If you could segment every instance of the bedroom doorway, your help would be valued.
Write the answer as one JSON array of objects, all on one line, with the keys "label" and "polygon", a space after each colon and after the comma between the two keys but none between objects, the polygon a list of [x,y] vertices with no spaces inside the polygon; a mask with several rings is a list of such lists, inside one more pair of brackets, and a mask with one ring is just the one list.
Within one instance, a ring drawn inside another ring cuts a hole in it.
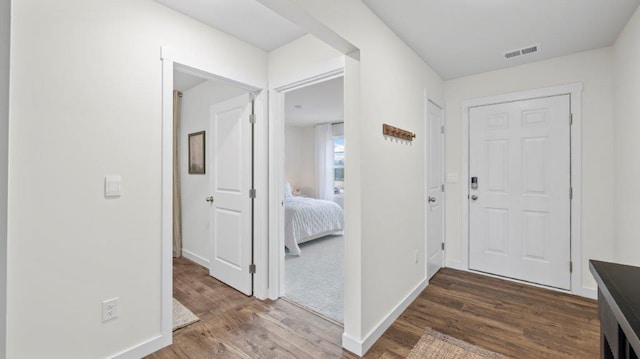
[{"label": "bedroom doorway", "polygon": [[335,322],[344,323],[344,263],[345,241],[344,231],[345,161],[344,122],[344,76],[338,76],[288,91],[284,95],[284,194],[282,202],[284,214],[283,218],[284,254],[284,280],[281,284],[281,292],[284,298]]}]

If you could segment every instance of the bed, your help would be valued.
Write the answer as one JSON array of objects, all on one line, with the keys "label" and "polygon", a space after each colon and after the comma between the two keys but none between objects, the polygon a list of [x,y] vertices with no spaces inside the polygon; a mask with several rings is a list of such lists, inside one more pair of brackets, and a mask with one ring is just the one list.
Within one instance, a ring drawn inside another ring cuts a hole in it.
[{"label": "bed", "polygon": [[284,204],[285,210],[285,247],[288,248],[291,254],[297,255],[301,255],[299,244],[334,233],[341,232],[344,228],[344,216],[342,208],[333,201],[321,200],[311,198],[291,196],[285,196]]}]

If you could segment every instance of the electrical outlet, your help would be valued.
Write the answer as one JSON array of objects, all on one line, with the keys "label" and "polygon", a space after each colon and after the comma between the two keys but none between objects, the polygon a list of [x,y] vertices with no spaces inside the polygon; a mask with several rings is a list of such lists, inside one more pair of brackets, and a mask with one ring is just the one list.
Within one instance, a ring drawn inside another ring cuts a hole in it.
[{"label": "electrical outlet", "polygon": [[118,298],[117,297],[112,299],[106,300],[102,302],[102,321],[105,322],[114,319],[118,317]]}]

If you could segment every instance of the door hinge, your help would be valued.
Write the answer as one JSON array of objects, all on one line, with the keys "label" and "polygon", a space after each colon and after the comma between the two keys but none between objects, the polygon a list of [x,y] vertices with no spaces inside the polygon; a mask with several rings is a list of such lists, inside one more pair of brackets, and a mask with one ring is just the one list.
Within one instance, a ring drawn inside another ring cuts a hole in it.
[{"label": "door hinge", "polygon": [[250,264],[249,269],[250,274],[255,274],[256,272],[256,265],[254,264]]},{"label": "door hinge", "polygon": [[443,183],[441,186],[441,192],[445,192],[445,186]]},{"label": "door hinge", "polygon": [[571,186],[570,189],[569,198],[572,199],[573,197],[573,189]]},{"label": "door hinge", "polygon": [[445,129],[444,126],[441,126],[441,133],[444,134],[445,133]]},{"label": "door hinge", "polygon": [[255,124],[256,122],[256,114],[252,114],[249,116],[249,120],[251,124]]},{"label": "door hinge", "polygon": [[249,193],[250,198],[254,199],[255,197],[256,199],[256,189],[251,189],[250,188]]},{"label": "door hinge", "polygon": [[444,250],[445,250],[445,244],[443,241],[441,244],[441,249]]},{"label": "door hinge", "polygon": [[571,113],[570,112],[569,121],[570,127],[573,123],[573,114]]},{"label": "door hinge", "polygon": [[573,271],[573,263],[571,260],[569,264],[570,273],[574,272]]}]

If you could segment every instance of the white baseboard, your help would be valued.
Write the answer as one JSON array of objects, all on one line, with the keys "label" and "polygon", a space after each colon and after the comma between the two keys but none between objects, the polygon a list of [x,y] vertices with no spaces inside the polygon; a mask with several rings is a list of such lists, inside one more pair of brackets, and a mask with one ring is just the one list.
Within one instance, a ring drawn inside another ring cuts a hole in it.
[{"label": "white baseboard", "polygon": [[419,295],[428,285],[428,280],[425,279],[417,285],[401,302],[397,304],[395,308],[368,333],[362,341],[359,341],[344,334],[343,333],[342,342],[343,348],[359,356],[363,356],[375,343],[404,311]]},{"label": "white baseboard", "polygon": [[117,354],[112,357],[114,359],[138,359],[144,357],[153,353],[171,344],[171,340],[168,344],[163,344],[163,338],[161,334],[151,339],[131,348]]},{"label": "white baseboard", "polygon": [[449,268],[466,271],[468,269],[464,268],[464,267],[462,262],[460,261],[447,259],[446,262],[446,267]]},{"label": "white baseboard", "polygon": [[182,249],[182,255],[186,258],[206,268],[209,268],[209,260],[202,257],[188,250],[184,249]]},{"label": "white baseboard", "polygon": [[597,289],[582,287],[581,296],[588,298],[597,300],[598,296],[598,293]]},{"label": "white baseboard", "polygon": [[345,333],[343,333],[342,338],[342,347],[346,350],[361,357],[362,357],[362,342],[356,340],[350,337]]}]

